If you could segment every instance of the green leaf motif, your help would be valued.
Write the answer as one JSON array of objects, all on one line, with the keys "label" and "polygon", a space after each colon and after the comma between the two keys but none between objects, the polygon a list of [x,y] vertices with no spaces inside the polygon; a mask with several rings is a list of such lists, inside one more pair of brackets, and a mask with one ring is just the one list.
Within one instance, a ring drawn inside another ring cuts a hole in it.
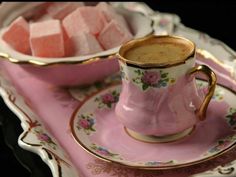
[{"label": "green leaf motif", "polygon": [[92,131],[97,131],[92,127],[89,129]]},{"label": "green leaf motif", "polygon": [[107,105],[110,109],[112,105],[113,104],[109,103]]},{"label": "green leaf motif", "polygon": [[102,88],[103,84],[102,86],[102,82],[97,82],[94,84],[97,89],[98,89]]},{"label": "green leaf motif", "polygon": [[139,75],[141,75],[142,74],[140,70],[135,70],[134,72],[138,74]]},{"label": "green leaf motif", "polygon": [[162,75],[161,73],[161,78],[164,78],[168,76],[168,73],[163,73]]},{"label": "green leaf motif", "polygon": [[168,82],[169,80],[169,78],[165,78],[167,79],[163,79],[163,81]]},{"label": "green leaf motif", "polygon": [[146,90],[149,86],[147,84],[143,84],[142,87],[143,90]]}]

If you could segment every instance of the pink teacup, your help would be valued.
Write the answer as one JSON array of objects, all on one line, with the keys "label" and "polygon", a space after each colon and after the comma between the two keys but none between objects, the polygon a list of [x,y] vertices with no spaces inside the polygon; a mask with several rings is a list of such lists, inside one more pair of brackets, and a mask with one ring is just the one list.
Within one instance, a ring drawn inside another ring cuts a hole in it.
[{"label": "pink teacup", "polygon": [[[149,142],[167,142],[176,140],[184,137],[190,134],[198,122],[205,119],[208,105],[213,95],[216,84],[216,76],[210,68],[204,65],[195,66],[195,55],[196,47],[194,43],[189,40],[182,37],[174,36],[156,36],[152,35],[147,37],[129,41],[121,47],[118,54],[120,67],[122,78],[122,89],[119,100],[116,106],[115,111],[118,118],[123,124],[127,133],[136,139]],[[193,74],[197,72],[201,72],[209,78],[209,86],[204,99],[199,95]]]}]

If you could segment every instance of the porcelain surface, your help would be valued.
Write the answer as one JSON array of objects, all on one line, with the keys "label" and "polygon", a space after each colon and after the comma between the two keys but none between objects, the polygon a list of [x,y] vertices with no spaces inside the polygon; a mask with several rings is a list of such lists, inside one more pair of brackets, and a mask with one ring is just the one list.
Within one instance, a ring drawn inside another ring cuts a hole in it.
[{"label": "porcelain surface", "polygon": [[[235,101],[236,97],[235,93],[219,86],[217,86],[215,93],[208,109],[206,121],[199,123],[189,136],[171,143],[152,143],[141,142],[133,139],[125,132],[123,124],[117,119],[114,109],[118,101],[121,90],[121,84],[108,87],[85,100],[74,114],[71,121],[71,129],[74,137],[83,148],[99,158],[125,165],[126,166],[141,168],[165,169],[195,164],[217,156],[228,149],[233,147],[236,142],[236,135],[235,131],[236,127],[236,106]],[[207,82],[198,81],[199,93],[202,94],[207,90]]]},{"label": "porcelain surface", "polygon": [[[115,48],[111,49],[98,53],[90,55],[78,57],[78,56],[74,57],[54,58],[48,58],[36,57],[22,54],[12,49],[1,39],[0,42],[1,46],[0,47],[0,52],[5,54],[16,60],[16,61],[12,60],[13,63],[25,63],[34,64],[40,66],[45,66],[53,64],[68,63],[81,63],[82,61],[86,61],[90,59],[97,58],[112,55],[117,52],[120,47],[119,45]],[[119,6],[119,4],[113,6],[119,14],[123,15],[129,25],[132,32],[134,36],[133,38],[140,38],[152,33],[153,31],[151,18],[139,12],[133,11],[124,6]],[[2,6],[0,6],[1,11],[0,15],[2,20],[0,24],[1,29],[0,32],[1,37],[4,30],[9,23],[20,15],[25,15],[23,14],[28,13],[33,9],[38,7],[36,6],[42,5],[43,2],[33,3],[19,3],[9,4],[5,2]],[[4,11],[2,9],[5,8]]]},{"label": "porcelain surface", "polygon": [[[61,86],[69,86],[89,84],[93,83],[96,81],[100,81],[114,72],[118,71],[118,63],[115,54],[119,50],[120,46],[101,52],[91,55],[71,57],[57,58],[41,58],[23,54],[16,51],[11,48],[1,39],[0,42],[0,57],[9,61],[13,63],[19,64],[23,69],[42,80],[54,85]],[[139,12],[132,11],[127,8],[117,7],[113,7],[117,9],[117,12],[123,15],[127,21],[134,36],[133,39],[145,36],[153,32],[152,21],[149,16],[146,16]],[[1,28],[0,33],[0,39],[4,31],[5,26],[9,24],[14,18],[22,14],[30,12],[30,10],[35,8],[42,3],[17,3],[12,4],[4,3],[1,9],[0,18],[6,17],[0,23]]]},{"label": "porcelain surface", "polygon": [[115,111],[117,118],[127,128],[143,135],[166,136],[176,134],[194,126],[200,121],[196,113],[203,101],[204,95],[200,96],[197,92],[194,75],[188,75],[188,71],[195,66],[195,55],[182,64],[175,66],[163,68],[141,68],[134,66],[128,66],[126,63],[120,62],[122,81],[122,89],[119,100],[116,106]]},{"label": "porcelain surface", "polygon": [[[0,69],[1,73],[0,78],[0,93],[6,104],[16,115],[21,120],[21,124],[23,131],[18,141],[19,145],[23,148],[39,155],[42,159],[50,168],[54,177],[89,177],[93,176],[102,177],[171,177],[188,177],[196,174],[197,177],[230,177],[235,176],[236,163],[235,159],[236,149],[234,148],[225,154],[208,161],[197,164],[192,166],[162,171],[158,170],[154,171],[131,169],[103,161],[93,157],[84,151],[73,139],[70,133],[69,126],[69,121],[72,114],[81,102],[90,95],[102,88],[99,83],[87,88],[74,87],[70,89],[60,88],[55,87],[39,80],[23,70],[20,66],[1,61]],[[173,33],[185,36],[194,41],[197,45],[198,50],[197,63],[202,64],[207,64],[216,71],[218,78],[218,83],[232,90],[236,90],[235,74],[236,64],[233,60],[236,58],[235,52],[222,42],[212,38],[206,34],[187,27],[179,23],[179,18],[173,14],[154,12],[149,7],[144,4],[133,2],[128,3],[114,3],[137,11],[141,11],[150,16],[154,21],[155,34],[162,34]],[[106,86],[111,80],[115,80],[118,78],[111,78],[105,81]]]}]

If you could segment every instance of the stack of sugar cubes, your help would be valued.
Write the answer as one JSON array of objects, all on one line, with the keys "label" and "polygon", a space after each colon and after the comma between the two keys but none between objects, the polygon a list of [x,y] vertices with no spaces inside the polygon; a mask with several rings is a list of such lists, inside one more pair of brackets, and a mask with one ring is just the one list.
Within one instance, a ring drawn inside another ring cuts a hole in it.
[{"label": "stack of sugar cubes", "polygon": [[2,39],[14,49],[22,53],[39,57],[50,57],[48,58],[79,56],[93,54],[116,47],[133,38],[126,21],[122,15],[118,14],[112,6],[104,2],[100,2],[95,6],[86,6],[81,2],[54,2],[49,5],[46,10],[37,21],[32,21],[28,22],[21,16],[14,20],[6,30],[2,36]]}]

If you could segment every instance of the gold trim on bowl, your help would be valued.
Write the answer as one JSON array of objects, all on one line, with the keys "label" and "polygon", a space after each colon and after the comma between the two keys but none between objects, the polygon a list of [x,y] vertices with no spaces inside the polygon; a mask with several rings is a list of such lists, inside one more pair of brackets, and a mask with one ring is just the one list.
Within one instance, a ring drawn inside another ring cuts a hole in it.
[{"label": "gold trim on bowl", "polygon": [[[13,57],[9,54],[8,53],[4,53],[4,51],[0,51],[0,59],[4,59],[12,63],[17,64],[26,64],[38,66],[45,66],[69,64],[87,64],[95,62],[106,58],[111,59],[112,59],[117,56],[116,55],[119,50],[120,45],[112,49],[118,48],[116,52],[112,51],[108,54],[103,54],[101,55],[91,54],[96,56],[92,57],[88,57],[87,59],[80,60],[76,60],[76,58],[73,62],[73,60],[68,61],[64,60],[53,62],[42,61],[39,59],[45,59],[40,57],[37,59],[36,57],[34,60],[34,56],[25,55],[28,57],[32,57],[32,59],[25,60],[17,59],[17,57]],[[151,18],[146,16],[144,13],[137,11],[134,12],[142,16],[148,18],[149,22],[150,32],[144,35],[143,37],[145,37],[154,34],[154,19]],[[74,58],[72,57],[64,57],[67,58]],[[124,9],[129,11],[131,11],[128,9]],[[56,58],[52,58],[52,60],[54,59]],[[105,51],[102,52],[106,52],[106,49]],[[83,56],[86,57],[88,56]],[[62,59],[64,58],[59,58]],[[19,54],[21,54],[20,52]],[[57,59],[59,59],[58,57]]]},{"label": "gold trim on bowl", "polygon": [[[117,52],[115,52],[108,54],[94,57],[82,60],[66,61],[61,61],[53,62],[49,63],[37,60],[32,59],[26,60],[27,61],[17,59],[12,57],[8,54],[1,52],[0,53],[0,59],[5,59],[10,62],[16,64],[30,64],[38,66],[49,66],[63,64],[87,64],[95,62],[106,58],[107,59],[112,59],[116,57],[117,57]],[[144,37],[154,34],[154,29],[152,29],[152,31]],[[152,28],[153,23],[151,21],[151,24],[150,24]],[[73,57],[68,57],[71,58]],[[32,57],[33,59],[33,56]]]},{"label": "gold trim on bowl", "polygon": [[16,64],[30,64],[38,66],[48,66],[62,64],[87,64],[101,60],[105,58],[109,59],[113,59],[114,58],[116,53],[114,53],[102,56],[91,58],[89,58],[85,60],[66,61],[59,61],[51,63],[44,62],[36,60],[28,60],[26,61],[20,60],[13,58],[8,54],[7,54],[0,52],[0,59],[5,59],[10,62]]}]

